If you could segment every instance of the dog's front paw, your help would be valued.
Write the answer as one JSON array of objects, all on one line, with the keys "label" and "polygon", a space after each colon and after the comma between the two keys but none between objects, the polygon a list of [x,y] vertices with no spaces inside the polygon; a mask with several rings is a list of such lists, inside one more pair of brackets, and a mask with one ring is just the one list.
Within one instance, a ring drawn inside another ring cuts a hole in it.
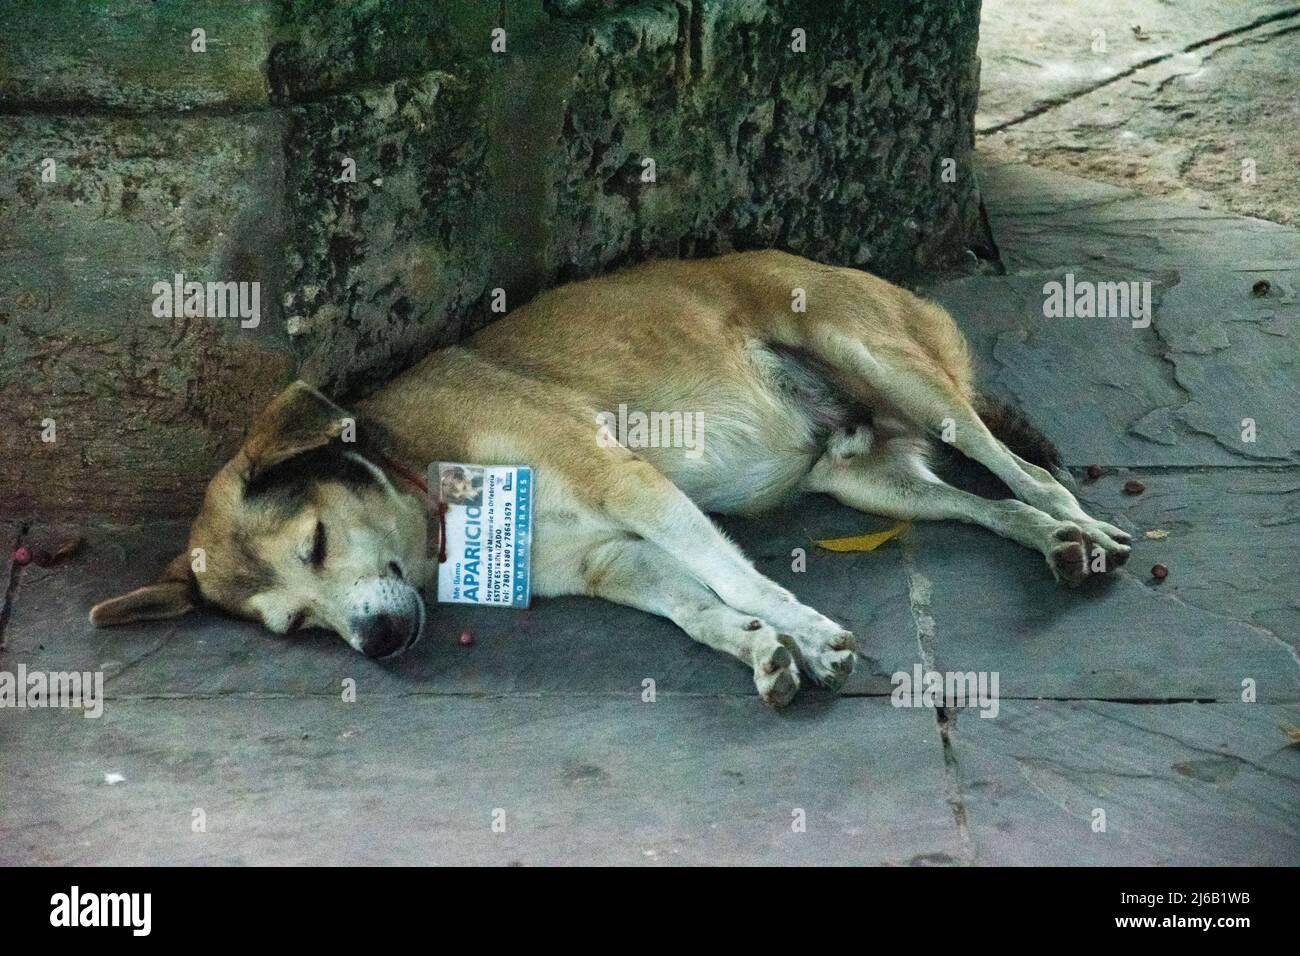
[{"label": "dog's front paw", "polygon": [[773,707],[784,707],[792,700],[799,687],[799,678],[792,653],[783,645],[774,640],[769,644],[754,651],[754,677],[756,687],[762,700]]}]

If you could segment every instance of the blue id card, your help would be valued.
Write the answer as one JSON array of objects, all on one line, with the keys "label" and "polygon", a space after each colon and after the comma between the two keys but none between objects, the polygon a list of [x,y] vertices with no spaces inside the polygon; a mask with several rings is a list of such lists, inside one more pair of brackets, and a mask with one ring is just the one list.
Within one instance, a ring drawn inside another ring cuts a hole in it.
[{"label": "blue id card", "polygon": [[435,461],[429,468],[428,480],[434,511],[445,505],[444,548],[447,559],[438,565],[438,602],[526,608],[530,601],[530,558],[533,488],[533,470],[525,466],[483,466]]}]

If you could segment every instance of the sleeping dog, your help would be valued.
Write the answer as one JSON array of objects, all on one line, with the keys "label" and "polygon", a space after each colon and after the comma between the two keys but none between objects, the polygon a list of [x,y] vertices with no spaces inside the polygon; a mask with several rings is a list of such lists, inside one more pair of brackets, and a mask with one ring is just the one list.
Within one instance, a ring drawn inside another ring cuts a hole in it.
[{"label": "sleeping dog", "polygon": [[[419,590],[434,581],[427,502],[418,477],[432,460],[534,466],[533,592],[545,596],[585,593],[665,616],[694,638],[751,666],[759,695],[771,705],[786,705],[804,680],[838,689],[854,667],[854,635],[758,572],[706,514],[763,512],[806,491],[825,493],[858,510],[899,519],[949,519],[975,523],[1042,553],[1053,576],[1071,585],[1120,565],[1129,555],[1129,534],[1088,515],[1054,475],[1051,445],[1020,442],[1028,426],[991,411],[975,391],[967,345],[945,310],[877,277],[776,252],[753,252],[707,260],[657,262],[550,291],[456,346],[435,352],[347,411],[302,381],[291,385],[256,419],[240,451],[211,481],[185,551],[156,583],[93,607],[96,626],[181,615],[203,600],[282,634],[310,626],[332,630],[367,657],[389,657],[411,647],[423,629],[426,609]],[[690,454],[670,442],[634,443],[609,435],[610,409],[620,408],[696,415],[704,434]],[[991,500],[959,489],[938,478],[928,458],[936,447],[975,460],[1002,481],[1012,497]]]}]

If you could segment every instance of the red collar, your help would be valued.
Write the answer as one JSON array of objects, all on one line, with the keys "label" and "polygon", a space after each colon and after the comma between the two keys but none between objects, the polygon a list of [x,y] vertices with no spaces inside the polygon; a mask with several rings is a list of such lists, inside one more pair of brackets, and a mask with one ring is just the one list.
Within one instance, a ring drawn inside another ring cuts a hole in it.
[{"label": "red collar", "polygon": [[436,514],[437,522],[429,521],[431,535],[436,530],[438,541],[437,553],[439,564],[447,561],[446,546],[446,525],[445,518],[447,507],[445,503],[440,500],[434,503],[430,495],[430,490],[427,481],[417,473],[382,453],[375,453],[382,468],[395,474],[421,491],[431,518]]},{"label": "red collar", "polygon": [[425,495],[427,501],[429,494],[429,487],[425,479],[415,472],[393,460],[384,457],[383,464],[397,475],[416,487]]}]

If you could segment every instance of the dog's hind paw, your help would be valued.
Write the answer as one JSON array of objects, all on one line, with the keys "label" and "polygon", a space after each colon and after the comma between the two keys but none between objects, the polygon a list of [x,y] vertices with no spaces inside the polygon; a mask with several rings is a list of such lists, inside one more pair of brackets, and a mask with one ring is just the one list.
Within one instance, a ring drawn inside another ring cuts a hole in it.
[{"label": "dog's hind paw", "polygon": [[1078,585],[1088,577],[1087,556],[1083,533],[1076,525],[1066,525],[1053,532],[1054,544],[1047,553],[1047,562],[1056,580],[1071,586]]},{"label": "dog's hind paw", "polygon": [[[1099,523],[1097,528],[1085,528],[1067,521],[1053,531],[1050,544],[1046,552],[1048,566],[1057,580],[1071,586],[1077,586],[1090,576],[1109,574],[1124,564],[1130,555],[1129,536],[1120,529]],[[1102,527],[1111,529],[1115,536],[1103,531]]]},{"label": "dog's hind paw", "polygon": [[1094,548],[1100,548],[1105,554],[1105,573],[1122,566],[1126,563],[1131,553],[1132,536],[1122,529],[1108,523],[1092,519],[1086,522],[1078,522],[1090,546],[1089,553],[1095,554]]}]

